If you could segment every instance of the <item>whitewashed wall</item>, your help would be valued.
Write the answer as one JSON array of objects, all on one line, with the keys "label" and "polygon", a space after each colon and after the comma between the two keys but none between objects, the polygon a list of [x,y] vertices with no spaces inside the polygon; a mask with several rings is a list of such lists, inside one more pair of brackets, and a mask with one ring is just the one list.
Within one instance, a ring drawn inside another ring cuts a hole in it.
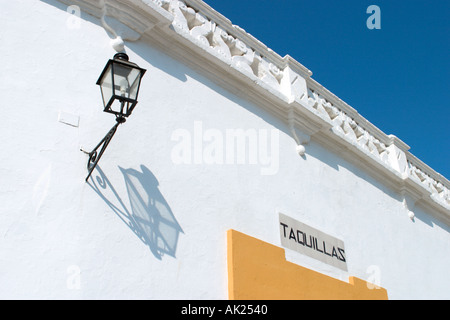
[{"label": "whitewashed wall", "polygon": [[[423,208],[414,207],[415,220],[409,219],[401,196],[357,167],[312,141],[308,144],[306,155],[300,158],[295,151],[296,145],[286,124],[247,100],[220,87],[201,74],[179,62],[142,40],[125,44],[131,61],[148,70],[143,80],[139,102],[132,116],[118,130],[89,182],[85,184],[87,155],[80,151],[80,147],[88,151],[97,144],[115,122],[113,116],[102,112],[100,92],[95,83],[105,64],[114,54],[109,37],[97,19],[84,13],[75,24],[65,5],[53,0],[0,0],[0,39],[3,57],[0,67],[3,119],[1,127],[0,181],[0,299],[227,299],[226,230],[232,228],[280,247],[278,211],[342,239],[345,243],[348,261],[347,273],[287,251],[287,259],[344,280],[351,275],[367,280],[379,280],[391,299],[449,298],[450,279],[448,274],[450,245],[449,226],[441,222]],[[279,148],[268,149],[273,161],[280,160],[274,175],[263,175],[259,164],[196,164],[193,156],[192,164],[177,164],[172,153],[179,144],[175,139],[177,134],[189,132],[193,140],[200,141],[200,124],[203,133],[225,135],[227,130],[240,129],[267,133],[269,146],[272,132],[279,132]]]}]

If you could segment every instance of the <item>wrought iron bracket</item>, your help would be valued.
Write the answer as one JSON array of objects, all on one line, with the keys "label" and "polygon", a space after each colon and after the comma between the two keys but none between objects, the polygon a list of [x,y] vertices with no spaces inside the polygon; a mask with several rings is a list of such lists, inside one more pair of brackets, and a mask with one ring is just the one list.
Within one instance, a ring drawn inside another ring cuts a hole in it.
[{"label": "wrought iron bracket", "polygon": [[87,164],[88,174],[85,180],[87,182],[92,172],[95,168],[102,156],[107,147],[114,135],[119,125],[125,122],[127,120],[122,116],[117,116],[116,119],[117,123],[113,126],[105,136],[91,152],[87,152],[81,149],[84,152],[89,155],[89,159]]}]

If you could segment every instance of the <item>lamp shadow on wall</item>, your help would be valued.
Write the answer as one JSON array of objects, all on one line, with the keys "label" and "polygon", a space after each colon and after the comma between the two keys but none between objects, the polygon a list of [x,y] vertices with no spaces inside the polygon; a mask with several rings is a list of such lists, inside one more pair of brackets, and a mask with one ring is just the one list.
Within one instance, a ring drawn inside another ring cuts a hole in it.
[{"label": "lamp shadow on wall", "polygon": [[153,255],[160,260],[166,254],[175,258],[179,234],[184,232],[178,223],[169,205],[162,194],[159,189],[159,182],[149,169],[141,165],[142,172],[131,168],[127,169],[119,168],[124,178],[131,210],[125,204],[113,186],[99,166],[96,169],[99,175],[95,178],[90,179],[88,183],[93,189],[108,205],[119,217],[136,235],[144,244],[148,246]]}]

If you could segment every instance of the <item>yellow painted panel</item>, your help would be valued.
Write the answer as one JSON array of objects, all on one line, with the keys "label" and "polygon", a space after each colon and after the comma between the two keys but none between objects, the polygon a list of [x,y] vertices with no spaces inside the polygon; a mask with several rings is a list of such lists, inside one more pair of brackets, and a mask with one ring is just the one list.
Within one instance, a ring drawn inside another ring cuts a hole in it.
[{"label": "yellow painted panel", "polygon": [[265,242],[234,230],[227,230],[228,283],[229,299],[236,300],[344,300],[387,300],[387,291],[383,288],[369,289],[366,281],[351,276],[348,283],[341,281],[285,260],[284,249]]}]

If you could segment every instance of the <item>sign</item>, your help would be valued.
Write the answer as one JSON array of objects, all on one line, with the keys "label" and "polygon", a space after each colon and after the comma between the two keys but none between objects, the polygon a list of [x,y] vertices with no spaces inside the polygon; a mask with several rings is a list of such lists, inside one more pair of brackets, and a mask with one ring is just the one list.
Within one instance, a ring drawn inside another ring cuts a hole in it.
[{"label": "sign", "polygon": [[345,250],[343,241],[329,235],[285,215],[279,212],[280,232],[281,243],[283,247],[293,250],[318,260],[346,271],[347,269]]}]

